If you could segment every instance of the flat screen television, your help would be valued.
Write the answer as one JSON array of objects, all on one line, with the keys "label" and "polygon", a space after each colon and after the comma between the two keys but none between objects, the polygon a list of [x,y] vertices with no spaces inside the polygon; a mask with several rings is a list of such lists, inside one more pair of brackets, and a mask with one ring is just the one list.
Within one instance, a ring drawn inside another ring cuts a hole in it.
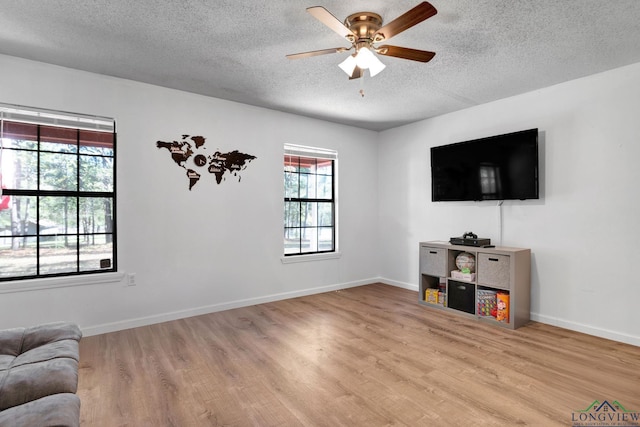
[{"label": "flat screen television", "polygon": [[538,150],[538,128],[446,145],[431,148],[432,201],[466,201],[539,199]]}]

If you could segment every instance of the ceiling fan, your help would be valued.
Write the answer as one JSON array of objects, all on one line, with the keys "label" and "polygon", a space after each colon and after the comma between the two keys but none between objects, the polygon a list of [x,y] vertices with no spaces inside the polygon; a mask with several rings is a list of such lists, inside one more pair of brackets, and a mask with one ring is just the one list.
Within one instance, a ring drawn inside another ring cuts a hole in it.
[{"label": "ceiling fan", "polygon": [[341,63],[339,67],[348,74],[350,79],[356,79],[364,76],[364,70],[369,69],[370,75],[374,76],[384,69],[385,65],[380,61],[374,53],[385,56],[389,56],[427,63],[435,56],[435,52],[426,51],[390,45],[375,46],[375,44],[385,41],[398,34],[429,18],[437,13],[435,7],[425,1],[383,26],[383,21],[380,15],[370,12],[359,12],[348,16],[343,23],[323,7],[319,6],[310,7],[305,10],[325,25],[352,44],[349,48],[340,47],[286,55],[290,59],[297,59],[348,51],[354,48],[354,53]]}]

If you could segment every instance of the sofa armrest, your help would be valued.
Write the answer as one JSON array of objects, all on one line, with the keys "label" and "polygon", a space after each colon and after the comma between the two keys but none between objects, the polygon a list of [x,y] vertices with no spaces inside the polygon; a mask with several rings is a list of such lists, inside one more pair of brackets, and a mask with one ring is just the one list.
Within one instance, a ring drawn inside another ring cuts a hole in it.
[{"label": "sofa armrest", "polygon": [[[11,328],[13,329],[0,330],[0,355],[11,356],[18,356],[21,352],[25,328]],[[2,367],[0,364],[0,370]]]},{"label": "sofa armrest", "polygon": [[76,324],[68,322],[57,322],[25,328],[16,328],[0,330],[0,354],[5,355],[17,356],[23,353],[46,344],[58,341],[71,339],[79,342],[82,336],[82,333]]},{"label": "sofa armrest", "polygon": [[76,324],[69,322],[57,322],[30,327],[25,329],[24,334],[21,351],[22,353],[49,343],[70,339],[77,341],[81,340],[82,334],[79,328]]}]

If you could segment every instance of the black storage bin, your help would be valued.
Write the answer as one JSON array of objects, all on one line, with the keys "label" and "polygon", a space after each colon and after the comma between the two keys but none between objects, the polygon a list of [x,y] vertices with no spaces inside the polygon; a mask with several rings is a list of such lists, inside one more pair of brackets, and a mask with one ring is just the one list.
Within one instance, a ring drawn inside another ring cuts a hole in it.
[{"label": "black storage bin", "polygon": [[475,314],[475,285],[471,283],[452,280],[448,280],[448,293],[447,302],[448,307],[472,314]]}]

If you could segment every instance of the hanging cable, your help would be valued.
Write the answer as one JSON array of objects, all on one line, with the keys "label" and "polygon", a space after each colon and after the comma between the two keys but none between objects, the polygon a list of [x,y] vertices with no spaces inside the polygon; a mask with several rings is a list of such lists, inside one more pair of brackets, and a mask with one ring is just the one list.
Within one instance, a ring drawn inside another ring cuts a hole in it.
[{"label": "hanging cable", "polygon": [[503,203],[505,201],[499,201],[497,207],[498,207],[499,223],[499,246],[502,246],[503,242],[503,213],[502,209]]}]

